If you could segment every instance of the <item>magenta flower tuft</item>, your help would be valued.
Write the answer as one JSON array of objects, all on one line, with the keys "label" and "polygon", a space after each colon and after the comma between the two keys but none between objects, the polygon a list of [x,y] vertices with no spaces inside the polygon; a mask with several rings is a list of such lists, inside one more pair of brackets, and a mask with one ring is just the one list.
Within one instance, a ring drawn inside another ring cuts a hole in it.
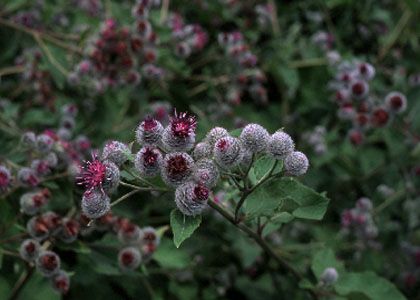
[{"label": "magenta flower tuft", "polygon": [[97,154],[93,154],[91,161],[87,161],[80,176],[78,178],[78,184],[83,185],[85,189],[89,191],[98,188],[102,189],[103,184],[106,179],[106,168],[105,164],[101,162],[98,158]]}]

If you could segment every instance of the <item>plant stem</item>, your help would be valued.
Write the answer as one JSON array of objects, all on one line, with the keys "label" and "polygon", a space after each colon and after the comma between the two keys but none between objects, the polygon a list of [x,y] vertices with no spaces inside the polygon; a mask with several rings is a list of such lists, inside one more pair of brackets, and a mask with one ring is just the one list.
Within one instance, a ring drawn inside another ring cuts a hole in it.
[{"label": "plant stem", "polygon": [[270,15],[272,26],[273,32],[275,37],[278,37],[280,33],[280,27],[277,14],[277,8],[276,4],[274,0],[269,0],[269,4],[272,6],[271,17]]},{"label": "plant stem", "polygon": [[111,203],[111,207],[115,206],[116,205],[126,199],[135,194],[140,192],[142,190],[135,189],[131,191],[122,196],[113,202]]},{"label": "plant stem", "polygon": [[244,190],[242,193],[242,195],[235,209],[235,216],[234,218],[236,223],[238,223],[240,222],[239,213],[240,209],[244,203],[250,192],[248,191],[250,190]]},{"label": "plant stem", "polygon": [[54,65],[60,73],[61,73],[65,76],[67,76],[69,72],[58,62],[52,54],[48,47],[45,44],[41,38],[39,33],[34,33],[33,36],[35,40],[43,51],[46,56],[52,65]]},{"label": "plant stem", "polygon": [[150,299],[155,299],[155,295],[156,296],[152,286],[149,281],[145,276],[140,276],[142,277],[139,277],[146,289],[150,297]]},{"label": "plant stem", "polygon": [[401,190],[397,192],[396,192],[390,197],[387,199],[374,209],[373,214],[373,215],[377,215],[385,209],[396,201],[400,199],[405,194],[405,190]]},{"label": "plant stem", "polygon": [[32,36],[35,39],[36,36],[39,36],[60,47],[69,51],[76,53],[80,55],[83,55],[83,50],[79,48],[72,45],[67,44],[64,42],[44,32],[38,31],[39,30],[34,30],[7,20],[3,18],[0,18],[0,24],[14,29],[18,31],[20,31]]},{"label": "plant stem", "polygon": [[160,17],[159,23],[162,25],[166,21],[168,14],[169,7],[170,1],[171,0],[163,0],[162,5]]},{"label": "plant stem", "polygon": [[327,60],[324,58],[309,58],[307,59],[292,61],[289,63],[289,67],[292,68],[303,68],[312,67],[323,66],[327,64]]},{"label": "plant stem", "polygon": [[[275,162],[269,171],[252,187],[247,189],[243,189],[241,197],[235,209],[235,220],[238,224],[239,220],[239,213],[240,209],[249,195],[256,189],[264,183],[269,180],[278,175],[279,174],[275,174],[273,177],[272,175],[279,161],[275,161]],[[248,170],[244,178],[247,178],[249,170]]]},{"label": "plant stem", "polygon": [[25,71],[25,68],[22,66],[9,66],[11,67],[7,67],[0,69],[0,77],[7,75],[17,74],[21,73]]},{"label": "plant stem", "polygon": [[147,187],[143,187],[135,185],[121,181],[120,180],[120,185],[132,188],[133,189],[139,191],[155,191],[168,192],[169,190],[165,188],[153,187],[155,186]]},{"label": "plant stem", "polygon": [[27,270],[23,272],[21,276],[16,283],[9,297],[9,300],[14,300],[18,299],[20,293],[24,287],[31,277],[34,272],[34,267],[32,267],[28,266]]},{"label": "plant stem", "polygon": [[[265,240],[249,227],[242,223],[237,223],[235,217],[228,211],[224,208],[215,203],[211,198],[208,203],[210,207],[214,209],[227,220],[236,227],[245,233],[257,243],[266,253],[269,256],[277,262],[282,270],[290,273],[299,281],[303,280],[303,276],[292,266],[275,253]],[[309,291],[311,295],[314,299],[317,299],[317,295],[313,291]]]},{"label": "plant stem", "polygon": [[392,47],[396,42],[398,38],[399,37],[400,37],[402,32],[406,26],[409,22],[413,14],[409,7],[406,7],[403,14],[402,15],[396,26],[389,36],[388,40],[386,42],[380,50],[378,56],[378,58],[377,63],[381,61],[387,54]]}]

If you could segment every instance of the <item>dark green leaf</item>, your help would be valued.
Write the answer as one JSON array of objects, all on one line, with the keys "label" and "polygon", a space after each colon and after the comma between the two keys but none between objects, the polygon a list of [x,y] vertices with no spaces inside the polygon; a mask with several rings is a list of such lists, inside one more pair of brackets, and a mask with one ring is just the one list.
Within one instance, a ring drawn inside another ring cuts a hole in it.
[{"label": "dark green leaf", "polygon": [[359,293],[363,294],[372,300],[402,300],[406,299],[402,293],[389,281],[376,275],[375,273],[371,272],[364,272],[362,273],[348,273],[343,275],[336,284],[335,288],[338,294],[345,296],[349,296],[353,293]]},{"label": "dark green leaf", "polygon": [[173,209],[170,215],[170,224],[172,229],[173,235],[173,240],[176,247],[179,248],[183,241],[190,237],[193,233],[200,225],[202,219],[200,215],[194,217],[183,215],[178,209]]}]

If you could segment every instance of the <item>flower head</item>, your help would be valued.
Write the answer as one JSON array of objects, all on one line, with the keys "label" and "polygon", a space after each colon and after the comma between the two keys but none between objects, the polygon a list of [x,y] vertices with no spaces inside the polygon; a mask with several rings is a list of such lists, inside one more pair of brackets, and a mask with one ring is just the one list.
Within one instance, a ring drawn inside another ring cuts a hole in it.
[{"label": "flower head", "polygon": [[140,123],[136,131],[136,138],[137,142],[141,145],[145,144],[149,144],[153,145],[158,143],[160,140],[162,135],[163,129],[163,127],[161,123],[154,118],[150,117],[147,117],[144,121]]},{"label": "flower head", "polygon": [[125,271],[133,270],[137,268],[140,264],[142,260],[141,254],[137,248],[133,247],[126,247],[119,252],[118,257],[118,262],[121,269]]},{"label": "flower head", "polygon": [[9,170],[9,169],[4,166],[0,165],[0,192],[3,192],[7,190],[11,183],[11,174]]},{"label": "flower head", "polygon": [[207,206],[207,200],[209,196],[210,192],[208,188],[201,184],[192,182],[188,182],[176,188],[175,197],[175,202],[179,210],[185,215],[192,216],[200,214]]},{"label": "flower head", "polygon": [[194,162],[192,158],[186,153],[178,152],[174,152],[176,153],[171,153],[165,156],[162,167],[162,177],[165,182],[169,185],[173,186],[177,186],[187,181],[190,177],[192,173]]},{"label": "flower head", "polygon": [[62,294],[66,294],[68,292],[70,285],[70,279],[69,275],[65,272],[61,270],[51,278],[51,282],[54,289],[55,290],[60,293]]},{"label": "flower head", "polygon": [[53,276],[53,275],[57,274],[60,269],[60,258],[55,252],[49,251],[45,251],[40,254],[36,260],[36,266],[37,268],[44,276],[49,277]]},{"label": "flower head", "polygon": [[161,152],[157,149],[149,146],[145,146],[136,154],[135,163],[135,168],[142,176],[146,176],[150,177],[155,176],[159,173],[162,161],[162,156]]},{"label": "flower head", "polygon": [[79,184],[84,186],[88,191],[97,188],[102,188],[102,185],[106,179],[106,167],[104,163],[98,159],[97,153],[92,155],[92,160],[86,162],[81,174],[77,179]]},{"label": "flower head", "polygon": [[385,99],[385,103],[387,107],[391,112],[400,113],[404,112],[406,110],[407,106],[407,101],[406,96],[399,92],[392,92],[387,95]]},{"label": "flower head", "polygon": [[196,117],[192,116],[185,112],[177,114],[175,111],[175,115],[170,119],[170,125],[172,134],[177,137],[181,137],[185,138],[192,135],[195,135],[195,132],[197,124]]}]

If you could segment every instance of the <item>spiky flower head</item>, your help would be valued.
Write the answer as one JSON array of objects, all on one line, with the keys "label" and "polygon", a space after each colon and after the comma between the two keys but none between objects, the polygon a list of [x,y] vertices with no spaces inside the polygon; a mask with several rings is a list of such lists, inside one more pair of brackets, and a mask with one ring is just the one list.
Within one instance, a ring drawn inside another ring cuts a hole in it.
[{"label": "spiky flower head", "polygon": [[48,175],[51,171],[51,170],[48,163],[44,160],[40,159],[36,159],[31,162],[31,169],[35,171],[37,175],[42,176]]},{"label": "spiky flower head", "polygon": [[350,90],[354,99],[359,100],[366,98],[367,94],[368,96],[369,89],[369,85],[363,80],[354,80],[351,84]]},{"label": "spiky flower head", "polygon": [[57,274],[60,269],[61,262],[60,258],[55,252],[51,251],[44,251],[37,257],[36,261],[36,265],[37,269],[43,276],[50,277],[56,274]]},{"label": "spiky flower head", "polygon": [[339,276],[337,271],[335,268],[329,267],[331,268],[326,268],[321,275],[320,279],[323,284],[328,285],[332,285],[337,281]]},{"label": "spiky flower head", "polygon": [[40,244],[37,240],[33,239],[25,239],[21,244],[19,250],[20,257],[26,261],[31,262],[33,262],[38,256],[41,248]]},{"label": "spiky flower head", "polygon": [[152,177],[158,175],[160,172],[163,158],[161,152],[157,149],[151,146],[144,146],[136,155],[134,164],[136,169],[140,175],[148,177]]},{"label": "spiky flower head", "polygon": [[[77,116],[79,110],[78,109],[77,105],[73,103],[69,103],[62,106],[61,111],[61,112],[63,116],[68,116],[74,118]],[[85,63],[90,63],[87,61],[85,61]]]},{"label": "spiky flower head", "polygon": [[30,236],[37,240],[43,240],[48,237],[49,233],[48,223],[47,225],[45,221],[41,216],[35,216],[30,219],[27,223],[26,228]]},{"label": "spiky flower head", "polygon": [[202,159],[207,159],[212,158],[213,154],[213,147],[207,142],[199,142],[195,147],[193,151],[193,157],[196,161]]},{"label": "spiky flower head", "polygon": [[145,227],[141,229],[143,233],[140,243],[140,248],[142,255],[144,261],[148,261],[156,250],[158,246],[160,243],[160,238],[156,231],[153,227]]},{"label": "spiky flower head", "polygon": [[267,143],[270,136],[268,132],[265,128],[260,125],[256,124],[249,124],[243,129],[239,138],[243,145],[244,149],[252,153],[258,153],[264,151],[266,148]]},{"label": "spiky flower head", "polygon": [[62,221],[61,227],[59,231],[58,236],[63,242],[67,243],[71,243],[77,239],[80,229],[80,225],[78,221],[74,219],[70,218],[64,218]]},{"label": "spiky flower head", "polygon": [[23,213],[27,215],[34,215],[40,211],[47,203],[49,198],[49,196],[43,195],[45,194],[41,191],[37,191],[39,192],[30,192],[23,194],[20,198],[20,208]]},{"label": "spiky flower head", "polygon": [[53,139],[50,135],[46,134],[42,134],[37,136],[36,141],[37,150],[42,153],[46,153],[50,152],[54,144],[54,140]]},{"label": "spiky flower head", "polygon": [[357,66],[358,68],[358,73],[360,76],[361,77],[366,80],[369,81],[374,78],[375,74],[375,69],[371,64],[364,62],[362,63],[361,63]]},{"label": "spiky flower head", "polygon": [[162,166],[161,171],[162,178],[165,182],[167,184],[171,186],[176,187],[186,182],[190,179],[192,172],[194,164],[194,160],[187,153],[179,152],[174,152],[176,153],[171,153],[165,156]]},{"label": "spiky flower head", "polygon": [[57,153],[51,152],[45,156],[44,160],[50,169],[53,169],[57,167],[58,162],[58,158],[56,154]]},{"label": "spiky flower head", "polygon": [[51,281],[52,286],[55,291],[61,294],[66,294],[68,291],[70,287],[70,278],[66,271],[60,270],[58,273],[52,276]]},{"label": "spiky flower head", "polygon": [[87,161],[80,176],[77,177],[79,184],[84,186],[87,191],[98,189],[102,190],[106,192],[110,192],[114,191],[117,187],[119,182],[120,174],[119,170],[115,163],[108,161],[103,161],[99,160],[96,154],[94,154],[91,161]]},{"label": "spiky flower head", "polygon": [[175,50],[175,54],[180,57],[185,58],[190,56],[192,52],[192,49],[189,43],[185,42],[181,42],[177,44],[176,43]]},{"label": "spiky flower head", "polygon": [[142,260],[142,258],[141,254],[137,248],[133,247],[127,247],[119,251],[118,258],[118,262],[120,267],[123,271],[127,271],[134,270],[139,266]]},{"label": "spiky flower head", "polygon": [[186,112],[177,114],[175,111],[175,115],[171,117],[169,125],[165,129],[163,133],[162,140],[164,147],[170,151],[187,151],[192,149],[194,145],[195,141],[195,132],[197,124],[195,117],[185,113]]},{"label": "spiky flower head", "polygon": [[0,165],[0,192],[5,192],[10,186],[12,181],[12,177],[10,171],[6,166]]},{"label": "spiky flower head", "polygon": [[56,213],[52,211],[47,211],[40,216],[41,222],[47,227],[49,235],[55,235],[59,230],[62,222],[62,218]]},{"label": "spiky flower head", "polygon": [[385,100],[385,104],[388,109],[392,112],[398,113],[398,114],[403,112],[406,110],[407,106],[407,100],[404,94],[403,94],[399,92],[391,92],[386,96]]},{"label": "spiky flower head", "polygon": [[374,127],[383,127],[387,125],[390,119],[390,115],[388,111],[385,108],[381,107],[377,107],[372,111],[371,118],[371,122]]},{"label": "spiky flower head", "polygon": [[87,137],[83,135],[80,135],[76,137],[75,142],[76,147],[78,151],[83,152],[88,151],[91,147],[91,143],[88,137]]},{"label": "spiky flower head", "polygon": [[203,210],[207,207],[207,201],[210,193],[209,189],[205,186],[199,183],[192,182],[188,182],[176,188],[175,195],[175,202],[178,208],[184,215],[193,216],[201,214]]},{"label": "spiky flower head", "polygon": [[136,141],[141,145],[147,144],[154,145],[158,144],[160,142],[162,135],[164,129],[161,123],[155,119],[151,117],[147,117],[144,121],[140,123],[136,130]]},{"label": "spiky flower head", "polygon": [[101,217],[108,213],[110,209],[110,198],[102,191],[98,189],[90,189],[84,193],[82,198],[81,205],[82,211],[85,216],[91,219],[96,219]]},{"label": "spiky flower head", "polygon": [[219,170],[213,160],[209,159],[202,159],[195,162],[193,173],[193,178],[195,181],[204,185],[207,187],[214,187],[217,183],[219,179]]},{"label": "spiky flower head", "polygon": [[36,136],[34,132],[25,132],[22,136],[21,141],[22,145],[27,148],[32,149],[36,147],[37,140]]},{"label": "spiky flower head", "polygon": [[365,197],[361,197],[363,198],[359,198],[356,203],[356,207],[361,211],[364,212],[369,212],[371,211],[373,206],[372,202],[369,198]]},{"label": "spiky flower head", "polygon": [[123,165],[129,158],[129,156],[131,153],[130,149],[124,143],[117,141],[111,141],[104,146],[102,153],[102,157],[101,157],[103,161],[107,160],[112,162],[119,166]]},{"label": "spiky flower head", "polygon": [[75,127],[76,124],[75,121],[74,117],[70,116],[63,116],[60,121],[60,127],[61,127],[70,131],[72,131]]},{"label": "spiky flower head", "polygon": [[305,174],[307,171],[309,166],[309,162],[305,154],[301,152],[297,151],[296,151],[289,154],[284,161],[284,167],[287,175],[292,176],[299,176]]},{"label": "spiky flower head", "polygon": [[267,148],[268,152],[273,158],[281,160],[294,151],[294,143],[292,138],[286,133],[282,131],[278,131],[271,135],[268,141]]},{"label": "spiky flower head", "polygon": [[216,127],[212,129],[207,133],[205,140],[208,144],[210,144],[212,151],[217,140],[221,139],[220,138],[229,136],[229,132],[224,128],[220,127]]},{"label": "spiky flower head", "polygon": [[170,122],[171,132],[172,130],[173,135],[184,138],[195,134],[197,123],[195,116],[190,115],[186,112],[178,113],[175,112],[174,116],[171,117]]},{"label": "spiky flower head", "polygon": [[230,169],[238,165],[242,160],[243,156],[243,152],[241,144],[239,139],[230,136],[226,136],[221,138],[216,141],[214,148],[214,157],[219,166],[226,169]]},{"label": "spiky flower head", "polygon": [[364,139],[364,135],[362,131],[358,129],[353,129],[349,131],[348,136],[348,137],[350,141],[353,145],[357,146],[363,143]]},{"label": "spiky flower head", "polygon": [[136,225],[130,222],[127,222],[120,227],[118,231],[118,238],[120,242],[125,244],[128,245],[134,245],[139,243],[142,236],[142,232],[139,226]]},{"label": "spiky flower head", "polygon": [[24,186],[29,187],[34,187],[38,185],[40,180],[39,179],[39,178],[34,170],[30,168],[29,168],[26,167],[22,168],[18,171],[17,176],[18,182]]},{"label": "spiky flower head", "polygon": [[157,231],[152,227],[148,226],[142,228],[142,232],[141,243],[144,244],[153,244],[156,246],[158,246],[160,242],[160,238],[157,233]]}]

